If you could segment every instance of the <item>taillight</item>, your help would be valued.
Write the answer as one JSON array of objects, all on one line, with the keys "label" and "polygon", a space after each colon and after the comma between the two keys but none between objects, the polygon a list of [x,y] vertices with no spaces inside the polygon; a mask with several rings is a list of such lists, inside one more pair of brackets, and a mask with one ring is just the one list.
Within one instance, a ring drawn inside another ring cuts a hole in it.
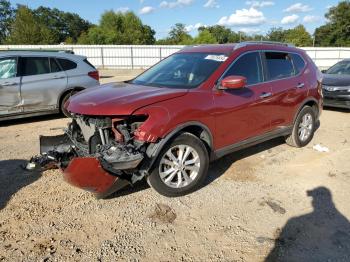
[{"label": "taillight", "polygon": [[88,75],[89,76],[94,79],[98,81],[99,81],[100,78],[99,73],[98,71],[91,71],[93,72],[89,72]]}]

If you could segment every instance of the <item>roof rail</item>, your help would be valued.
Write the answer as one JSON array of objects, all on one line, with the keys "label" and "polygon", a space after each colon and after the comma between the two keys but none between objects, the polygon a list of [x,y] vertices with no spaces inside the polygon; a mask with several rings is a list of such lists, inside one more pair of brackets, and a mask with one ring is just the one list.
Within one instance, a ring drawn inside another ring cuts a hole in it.
[{"label": "roof rail", "polygon": [[245,41],[240,43],[239,43],[234,47],[235,51],[236,49],[250,45],[254,45],[258,44],[263,45],[277,45],[291,47],[296,47],[293,44],[280,42],[272,41]]},{"label": "roof rail", "polygon": [[0,51],[7,51],[11,52],[20,51],[37,52],[54,52],[63,53],[74,54],[74,52],[73,50],[69,50],[47,49],[25,49],[17,48],[19,49],[5,48],[1,48],[0,46]]}]

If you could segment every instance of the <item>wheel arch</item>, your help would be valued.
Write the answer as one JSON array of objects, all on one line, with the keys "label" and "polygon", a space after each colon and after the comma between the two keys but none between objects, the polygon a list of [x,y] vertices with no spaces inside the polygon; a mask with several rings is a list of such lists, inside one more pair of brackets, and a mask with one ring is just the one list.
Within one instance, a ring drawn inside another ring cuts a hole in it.
[{"label": "wheel arch", "polygon": [[315,116],[317,120],[319,116],[319,104],[317,100],[313,98],[308,98],[302,103],[301,104],[298,108],[295,115],[294,114],[293,123],[294,124],[300,112],[305,106],[310,106],[315,112]]},{"label": "wheel arch", "polygon": [[64,97],[69,93],[73,91],[82,91],[86,89],[83,87],[76,86],[78,87],[74,87],[67,89],[66,89],[60,94],[58,98],[57,105],[58,109],[61,110],[61,104]]},{"label": "wheel arch", "polygon": [[207,126],[202,123],[194,121],[179,125],[170,132],[163,138],[159,142],[154,144],[149,148],[150,152],[146,152],[149,158],[147,165],[142,169],[148,172],[153,166],[156,160],[166,144],[174,139],[178,136],[183,133],[189,133],[195,136],[201,140],[205,145],[208,152],[209,158],[212,159],[213,157],[213,138],[212,134],[210,130]]}]

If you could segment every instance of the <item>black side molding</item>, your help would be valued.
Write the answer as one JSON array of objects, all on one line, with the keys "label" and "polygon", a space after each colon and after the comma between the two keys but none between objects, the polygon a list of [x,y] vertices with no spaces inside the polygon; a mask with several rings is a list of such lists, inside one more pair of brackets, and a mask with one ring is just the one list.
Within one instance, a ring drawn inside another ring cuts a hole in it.
[{"label": "black side molding", "polygon": [[287,127],[282,127],[278,129],[272,131],[252,138],[247,139],[220,149],[216,150],[213,155],[214,155],[212,160],[215,160],[220,158],[230,153],[241,150],[260,143],[279,137],[285,136],[291,134],[293,129],[293,126],[289,126]]}]

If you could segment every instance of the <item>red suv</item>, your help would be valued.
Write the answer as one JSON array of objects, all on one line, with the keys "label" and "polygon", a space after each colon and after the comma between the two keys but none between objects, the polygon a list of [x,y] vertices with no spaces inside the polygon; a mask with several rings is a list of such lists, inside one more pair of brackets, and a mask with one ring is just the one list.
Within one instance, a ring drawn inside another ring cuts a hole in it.
[{"label": "red suv", "polygon": [[34,158],[33,162],[42,166],[52,166],[52,162],[58,163],[69,183],[95,193],[99,197],[104,197],[125,186],[145,178],[156,191],[165,196],[178,196],[190,193],[198,188],[206,178],[210,162],[227,154],[279,136],[285,137],[288,144],[297,147],[303,147],[311,141],[322,107],[321,74],[311,59],[301,50],[282,43],[258,42],[246,42],[237,44],[193,46],[185,48],[160,62],[131,81],[110,84],[84,91],[72,97],[66,105],[73,118],[64,135],[53,137],[41,137],[41,157]]}]

